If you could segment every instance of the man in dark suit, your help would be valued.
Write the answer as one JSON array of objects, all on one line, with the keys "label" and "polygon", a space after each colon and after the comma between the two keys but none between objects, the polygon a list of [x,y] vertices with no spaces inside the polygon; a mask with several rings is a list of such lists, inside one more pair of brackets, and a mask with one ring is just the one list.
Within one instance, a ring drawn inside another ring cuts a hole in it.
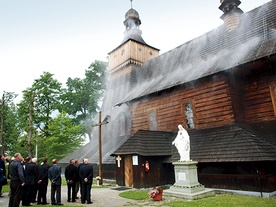
[{"label": "man in dark suit", "polygon": [[76,158],[75,160],[75,165],[77,168],[77,178],[75,192],[75,198],[78,199],[79,197],[77,195],[79,191],[80,187],[80,183],[79,172],[79,167],[80,163]]},{"label": "man in dark suit", "polygon": [[55,159],[53,159],[52,162],[53,165],[49,168],[48,173],[48,177],[51,183],[51,204],[54,205],[64,205],[62,204],[61,203],[61,168],[62,167],[58,166],[58,161]]},{"label": "man in dark suit", "polygon": [[38,172],[39,170],[38,179],[38,195],[37,204],[47,205],[47,195],[48,177],[48,171],[49,167],[47,163],[48,163],[48,158],[44,158],[41,165],[38,166]]},{"label": "man in dark suit", "polygon": [[86,200],[88,205],[93,203],[91,200],[91,190],[93,179],[93,168],[92,164],[90,164],[88,159],[85,158],[83,164],[84,162],[84,164],[80,166],[79,171],[79,175],[81,182],[81,203],[84,204]]},{"label": "man in dark suit", "polygon": [[[81,167],[84,163],[84,159],[82,159],[82,162],[78,164],[77,168],[78,166],[78,177],[79,185],[80,195],[82,195],[82,183],[81,185],[82,181],[80,178],[79,173],[80,166]],[[78,198],[77,195],[76,198]]]},{"label": "man in dark suit", "polygon": [[35,187],[37,176],[37,171],[36,166],[31,163],[31,159],[30,157],[26,157],[25,160],[23,168],[24,168],[25,184],[23,188],[22,197],[22,206],[30,206],[30,204],[32,201],[33,193],[35,189]]},{"label": "man in dark suit", "polygon": [[65,177],[67,184],[68,191],[67,196],[67,202],[70,202],[71,200],[71,193],[72,195],[72,202],[76,202],[76,191],[75,193],[76,188],[76,184],[78,177],[77,172],[78,174],[78,169],[76,165],[75,167],[75,160],[71,158],[70,163],[65,169]]},{"label": "man in dark suit", "polygon": [[25,184],[25,180],[24,175],[22,163],[23,159],[20,153],[16,153],[14,156],[14,160],[10,163],[9,168],[10,186],[10,190],[9,207],[19,207],[20,203],[22,188]]},{"label": "man in dark suit", "polygon": [[38,185],[37,181],[39,173],[38,166],[38,161],[36,157],[33,157],[31,160],[31,164],[35,167],[36,171],[36,179],[32,193],[31,203],[32,201],[32,203],[36,203],[37,201],[37,199]]},{"label": "man in dark suit", "polygon": [[[5,179],[6,177],[6,172],[5,163],[5,159],[4,155],[0,154],[0,170],[2,174],[4,177]],[[2,192],[2,186],[0,183],[0,197],[3,197]]]}]

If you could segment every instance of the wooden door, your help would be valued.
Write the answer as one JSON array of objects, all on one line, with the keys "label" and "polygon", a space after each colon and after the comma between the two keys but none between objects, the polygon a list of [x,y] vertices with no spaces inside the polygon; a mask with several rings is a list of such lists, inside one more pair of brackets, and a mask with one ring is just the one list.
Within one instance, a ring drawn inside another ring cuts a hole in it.
[{"label": "wooden door", "polygon": [[124,172],[125,182],[125,186],[129,187],[133,187],[133,172],[132,157],[131,155],[126,155],[124,158]]}]

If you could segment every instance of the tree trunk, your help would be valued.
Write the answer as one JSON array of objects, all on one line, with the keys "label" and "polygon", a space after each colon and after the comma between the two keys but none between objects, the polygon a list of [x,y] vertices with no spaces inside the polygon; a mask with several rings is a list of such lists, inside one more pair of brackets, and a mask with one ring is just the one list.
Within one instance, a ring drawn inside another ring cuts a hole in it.
[{"label": "tree trunk", "polygon": [[32,142],[31,144],[33,133],[33,107],[34,99],[34,95],[32,92],[31,94],[29,109],[29,126],[28,130],[27,145],[28,156],[31,158],[33,157],[32,148]]}]

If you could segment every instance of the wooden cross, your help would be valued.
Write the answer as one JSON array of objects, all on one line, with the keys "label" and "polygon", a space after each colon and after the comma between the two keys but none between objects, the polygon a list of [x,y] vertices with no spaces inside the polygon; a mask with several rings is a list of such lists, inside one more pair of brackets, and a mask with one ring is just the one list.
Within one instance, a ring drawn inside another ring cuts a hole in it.
[{"label": "wooden cross", "polygon": [[120,164],[121,158],[119,154],[116,159],[118,161],[117,165],[120,169]]}]

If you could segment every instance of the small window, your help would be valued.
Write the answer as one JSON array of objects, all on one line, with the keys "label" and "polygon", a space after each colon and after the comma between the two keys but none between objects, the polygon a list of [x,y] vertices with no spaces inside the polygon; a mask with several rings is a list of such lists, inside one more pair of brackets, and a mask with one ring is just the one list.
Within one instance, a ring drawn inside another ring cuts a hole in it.
[{"label": "small window", "polygon": [[194,116],[193,112],[192,105],[191,103],[186,103],[185,106],[185,113],[186,123],[186,127],[189,129],[194,129],[195,127],[194,120]]},{"label": "small window", "polygon": [[119,117],[119,124],[120,122],[119,127],[119,136],[124,136],[126,133],[126,123],[125,119],[124,114],[120,114]]},{"label": "small window", "polygon": [[150,130],[157,130],[157,119],[156,112],[154,111],[150,111],[149,114],[149,126]]}]

